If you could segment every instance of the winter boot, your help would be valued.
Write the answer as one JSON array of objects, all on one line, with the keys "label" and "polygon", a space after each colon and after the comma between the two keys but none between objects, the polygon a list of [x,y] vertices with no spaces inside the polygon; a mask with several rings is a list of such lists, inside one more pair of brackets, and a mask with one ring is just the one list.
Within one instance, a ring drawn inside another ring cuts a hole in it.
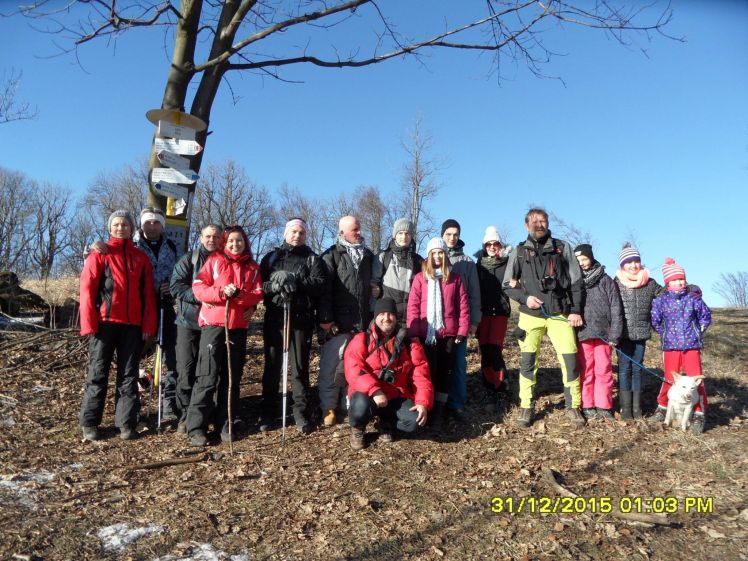
[{"label": "winter boot", "polygon": [[664,423],[666,416],[666,408],[658,405],[658,406],[654,414],[649,418],[653,422]]},{"label": "winter boot", "polygon": [[351,431],[350,440],[352,450],[357,451],[362,450],[365,445],[365,428],[351,427]]},{"label": "winter boot", "polygon": [[615,422],[615,417],[612,411],[608,409],[601,408],[597,408],[597,418],[607,421],[611,422]]},{"label": "winter boot", "polygon": [[202,447],[207,445],[208,441],[207,437],[204,431],[200,430],[202,431],[197,431],[190,435],[189,439],[192,446]]},{"label": "winter boot", "polygon": [[390,419],[384,419],[380,417],[378,424],[378,431],[379,435],[378,439],[384,443],[390,443],[394,441],[394,437],[395,427]]},{"label": "winter boot", "polygon": [[448,397],[448,393],[437,392],[435,396],[434,406],[429,416],[429,427],[435,432],[440,432],[443,427],[445,410]]},{"label": "winter boot", "polygon": [[619,397],[621,417],[622,420],[627,421],[633,420],[632,411],[632,391],[628,390],[623,390],[619,392]]},{"label": "winter boot", "polygon": [[583,427],[586,423],[584,417],[581,412],[579,408],[570,408],[566,410],[566,414],[569,419],[575,427],[579,427],[579,428]]},{"label": "winter boot", "polygon": [[136,438],[136,433],[133,428],[125,426],[120,428],[120,438],[123,440],[132,440]]},{"label": "winter boot", "polygon": [[632,415],[634,419],[640,419],[643,417],[641,409],[641,392],[633,391],[632,394]]},{"label": "winter boot", "polygon": [[598,411],[596,408],[592,407],[593,408],[583,408],[582,412],[584,416],[587,421],[591,421],[597,418],[598,416]]},{"label": "winter boot", "polygon": [[515,419],[515,423],[518,427],[523,428],[528,428],[532,424],[533,420],[533,408],[520,408],[517,415]]},{"label": "winter boot", "polygon": [[94,426],[81,426],[83,439],[87,441],[94,441],[99,440],[100,436],[99,432],[98,427]]},{"label": "winter boot", "polygon": [[327,427],[331,427],[335,425],[337,421],[335,409],[327,409],[325,413],[323,420],[323,424]]},{"label": "winter boot", "polygon": [[695,434],[703,434],[705,427],[705,415],[702,413],[694,413],[692,420],[691,427],[691,431]]}]

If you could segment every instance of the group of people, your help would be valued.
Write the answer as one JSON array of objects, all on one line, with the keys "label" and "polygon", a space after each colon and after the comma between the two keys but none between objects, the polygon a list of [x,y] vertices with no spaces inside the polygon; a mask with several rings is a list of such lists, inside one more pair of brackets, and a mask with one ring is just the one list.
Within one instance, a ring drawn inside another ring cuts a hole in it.
[{"label": "group of people", "polygon": [[[352,449],[363,449],[367,424],[376,416],[381,441],[392,441],[397,431],[412,432],[427,426],[438,433],[448,415],[458,424],[468,422],[465,408],[467,397],[467,338],[478,337],[484,383],[500,394],[507,391],[507,371],[503,353],[512,299],[519,303],[518,339],[520,350],[518,427],[529,427],[533,420],[538,354],[543,336],[547,333],[560,361],[568,418],[577,427],[594,418],[613,419],[612,349],[619,349],[619,413],[624,420],[641,418],[642,361],[651,326],[662,336],[665,376],[654,417],[662,421],[673,373],[700,376],[702,335],[712,319],[697,287],[686,284],[684,270],[670,259],[663,268],[665,289],[650,278],[635,247],[623,247],[615,280],[606,274],[587,243],[574,248],[550,234],[547,211],[534,207],[525,215],[526,239],[515,248],[504,243],[497,229],[489,225],[474,259],[464,253],[460,224],[451,218],[442,224],[441,235],[428,241],[425,258],[417,254],[413,224],[407,219],[396,220],[388,246],[376,254],[366,246],[356,217],[341,217],[336,242],[319,257],[306,243],[307,224],[293,217],[285,226],[282,243],[256,263],[244,229],[210,224],[202,228],[199,247],[177,259],[176,247],[164,236],[165,216],[159,209],[143,209],[139,229],[127,211],[115,211],[108,219],[109,241],[93,243],[81,276],[81,335],[90,335],[90,360],[80,418],[84,440],[98,440],[111,360],[117,354],[115,423],[123,439],[134,439],[140,404],[137,384],[139,363],[145,347],[158,336],[165,358],[163,420],[173,420],[194,446],[207,445],[210,425],[223,442],[233,437],[228,411],[237,404],[247,345],[247,329],[258,304],[264,300],[263,340],[264,352],[260,430],[267,431],[278,425],[281,414],[280,382],[285,356],[291,388],[293,420],[302,435],[314,430],[318,416],[310,398],[309,357],[315,329],[321,346],[318,381],[321,424],[331,427],[347,415]],[[702,383],[692,430],[703,432],[706,394]]]}]

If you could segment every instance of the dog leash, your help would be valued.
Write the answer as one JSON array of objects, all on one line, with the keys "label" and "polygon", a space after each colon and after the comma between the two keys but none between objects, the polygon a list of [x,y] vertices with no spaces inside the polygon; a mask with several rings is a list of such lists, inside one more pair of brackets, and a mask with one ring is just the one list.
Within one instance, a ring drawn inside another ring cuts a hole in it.
[{"label": "dog leash", "polygon": [[[643,371],[649,374],[664,383],[670,383],[663,377],[644,366],[644,365],[637,361],[632,357],[621,351],[618,346],[613,347],[619,355],[625,357],[632,363],[638,366]],[[568,322],[567,318],[560,316],[556,316],[548,314],[543,304],[541,304],[540,309],[541,313],[545,318],[554,320]],[[587,324],[583,323],[582,327],[586,327],[591,334],[596,338],[610,345],[610,342],[606,338],[598,333]]]}]

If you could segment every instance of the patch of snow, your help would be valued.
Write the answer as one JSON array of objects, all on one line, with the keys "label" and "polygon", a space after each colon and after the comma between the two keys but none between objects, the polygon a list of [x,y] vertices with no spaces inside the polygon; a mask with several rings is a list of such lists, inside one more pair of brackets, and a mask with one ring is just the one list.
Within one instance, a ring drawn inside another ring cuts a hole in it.
[{"label": "patch of snow", "polygon": [[229,555],[225,552],[217,550],[211,544],[200,544],[192,542],[191,544],[180,544],[181,548],[190,547],[189,554],[172,555],[168,555],[159,558],[153,561],[250,561],[250,556],[244,553],[233,555]]},{"label": "patch of snow", "polygon": [[151,533],[160,533],[164,531],[164,526],[152,525],[145,527],[131,529],[129,525],[124,523],[117,524],[102,528],[96,534],[101,541],[105,551],[110,551],[121,550],[131,543]]},{"label": "patch of snow", "polygon": [[32,493],[34,489],[33,485],[28,484],[33,483],[43,485],[54,479],[55,474],[43,470],[36,473],[26,474],[17,474],[9,476],[0,476],[0,488],[4,488],[15,494],[19,502],[24,506],[30,509],[36,509],[36,504],[32,498]]}]

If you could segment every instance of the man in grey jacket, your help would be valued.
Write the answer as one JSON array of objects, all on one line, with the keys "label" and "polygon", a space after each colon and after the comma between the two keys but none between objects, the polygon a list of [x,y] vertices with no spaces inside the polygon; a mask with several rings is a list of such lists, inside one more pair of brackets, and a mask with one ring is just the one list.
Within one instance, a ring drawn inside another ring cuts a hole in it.
[{"label": "man in grey jacket", "polygon": [[[465,286],[468,297],[470,310],[470,320],[469,337],[475,337],[482,316],[480,286],[476,265],[473,259],[463,251],[464,243],[460,238],[461,228],[459,223],[453,219],[448,219],[442,224],[441,231],[442,238],[448,249],[448,256],[452,267],[452,271],[460,276]],[[467,362],[466,358],[467,346],[467,337],[461,343],[455,346],[453,369],[449,394],[448,407],[459,423],[467,422],[465,416],[465,405],[467,393]]]}]

